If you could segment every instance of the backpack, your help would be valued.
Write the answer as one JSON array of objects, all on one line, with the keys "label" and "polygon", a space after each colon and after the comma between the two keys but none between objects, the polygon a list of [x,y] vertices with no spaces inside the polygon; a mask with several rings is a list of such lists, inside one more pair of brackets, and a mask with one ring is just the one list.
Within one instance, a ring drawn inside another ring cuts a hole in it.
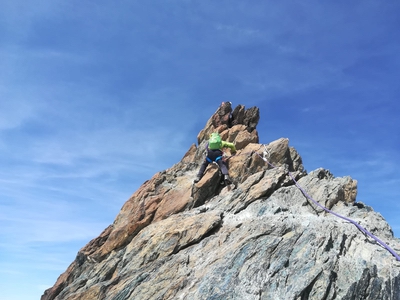
[{"label": "backpack", "polygon": [[217,133],[212,133],[210,136],[210,138],[208,144],[208,148],[212,150],[220,149],[222,145],[222,140],[219,134]]}]

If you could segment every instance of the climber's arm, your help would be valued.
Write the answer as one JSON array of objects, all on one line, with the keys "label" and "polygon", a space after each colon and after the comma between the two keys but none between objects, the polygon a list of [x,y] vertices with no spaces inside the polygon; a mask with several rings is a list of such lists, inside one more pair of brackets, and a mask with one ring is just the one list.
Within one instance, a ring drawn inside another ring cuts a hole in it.
[{"label": "climber's arm", "polygon": [[222,148],[230,148],[232,153],[236,152],[236,148],[234,144],[232,143],[227,142],[223,141],[222,142]]}]

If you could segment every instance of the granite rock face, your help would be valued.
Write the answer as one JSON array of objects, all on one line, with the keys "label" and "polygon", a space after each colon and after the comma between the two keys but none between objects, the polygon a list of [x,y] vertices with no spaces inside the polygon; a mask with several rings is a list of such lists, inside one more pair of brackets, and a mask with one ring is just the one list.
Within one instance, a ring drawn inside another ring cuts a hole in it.
[{"label": "granite rock face", "polygon": [[[285,137],[265,145],[260,144],[256,127],[260,117],[258,107],[247,109],[242,105],[232,108],[230,102],[224,102],[198,134],[198,145],[192,145],[179,163],[164,171],[156,174],[139,188],[123,206],[114,223],[79,251],[76,258],[51,288],[45,291],[42,300],[58,299],[63,300],[105,299],[109,300],[144,299],[270,299],[278,300],[299,299],[383,299],[400,300],[400,261],[373,239],[365,235],[353,224],[329,213],[308,199],[294,183],[293,178],[315,201],[335,213],[352,219],[378,237],[396,252],[400,253],[400,240],[394,237],[390,227],[381,215],[365,204],[356,201],[357,181],[349,177],[336,178],[328,170],[321,168],[308,173],[304,169],[301,157]],[[230,176],[235,183],[228,186],[220,185],[220,174],[216,165],[211,163],[200,182],[192,184],[203,158],[208,136],[213,131],[220,132],[223,139],[235,143],[238,150],[236,155],[228,158]]]}]

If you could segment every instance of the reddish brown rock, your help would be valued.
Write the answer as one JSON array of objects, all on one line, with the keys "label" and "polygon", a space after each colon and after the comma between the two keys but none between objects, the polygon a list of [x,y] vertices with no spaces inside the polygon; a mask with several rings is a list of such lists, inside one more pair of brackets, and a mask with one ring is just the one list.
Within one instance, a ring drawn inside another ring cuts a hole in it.
[{"label": "reddish brown rock", "polygon": [[[259,110],[256,106],[246,110],[243,105],[237,106],[233,112],[230,102],[223,102],[221,105],[208,121],[204,129],[200,131],[197,138],[198,140],[198,144],[201,144],[204,140],[208,140],[209,135],[213,132],[219,132],[224,140],[231,142],[237,142],[239,149],[244,147],[251,142],[258,142],[258,134],[255,130],[259,120]],[[242,135],[238,140],[237,138],[238,133]],[[244,134],[246,130],[248,134]]]},{"label": "reddish brown rock", "polygon": [[[328,170],[319,169],[307,174],[304,169],[300,155],[289,143],[288,139],[282,138],[264,145],[259,144],[256,126],[259,120],[259,110],[255,107],[247,109],[241,104],[232,110],[231,104],[226,102],[221,105],[198,135],[199,145],[192,145],[177,164],[146,181],[126,202],[112,224],[79,251],[76,258],[51,288],[45,291],[42,300],[69,300],[98,299],[102,300],[151,299],[298,299],[311,297],[315,299],[395,299],[400,293],[400,265],[396,265],[392,255],[362,235],[359,230],[350,224],[325,215],[322,208],[311,203],[293,182],[292,177],[321,204],[339,213],[356,218],[359,223],[373,224],[374,232],[386,238],[399,250],[400,244],[393,236],[390,227],[381,216],[362,204],[354,207],[357,191],[357,181],[349,177],[335,178]],[[224,158],[229,166],[229,173],[236,185],[220,185],[221,174],[216,164],[210,164],[200,182],[192,184],[203,158],[209,133],[219,131],[223,139],[236,144],[237,154]]]}]

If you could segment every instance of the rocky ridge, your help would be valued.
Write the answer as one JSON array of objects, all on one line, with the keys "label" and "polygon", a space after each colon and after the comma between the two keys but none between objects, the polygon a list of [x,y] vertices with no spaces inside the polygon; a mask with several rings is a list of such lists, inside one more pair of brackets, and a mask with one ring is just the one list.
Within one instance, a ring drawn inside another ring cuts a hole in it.
[{"label": "rocky ridge", "polygon": [[[216,111],[198,135],[198,146],[192,145],[180,162],[168,169],[156,174],[139,188],[124,205],[113,223],[78,252],[76,258],[51,288],[45,291],[42,300],[127,299],[372,299],[400,300],[400,262],[389,252],[350,223],[328,213],[310,201],[295,185],[288,173],[319,203],[334,212],[352,219],[385,242],[399,254],[400,241],[394,237],[390,227],[380,214],[361,202],[356,201],[357,181],[349,177],[336,178],[328,170],[321,168],[308,173],[304,169],[301,157],[285,137],[265,145],[260,144],[256,127],[259,120],[259,108],[246,109],[242,104],[233,109],[229,102],[224,102]],[[223,139],[235,143],[238,150],[236,155],[228,158],[230,176],[236,185],[220,186],[220,174],[216,165],[211,164],[198,185],[192,183],[204,155],[208,135],[214,131],[219,131]],[[271,166],[263,160],[264,151]]]}]

